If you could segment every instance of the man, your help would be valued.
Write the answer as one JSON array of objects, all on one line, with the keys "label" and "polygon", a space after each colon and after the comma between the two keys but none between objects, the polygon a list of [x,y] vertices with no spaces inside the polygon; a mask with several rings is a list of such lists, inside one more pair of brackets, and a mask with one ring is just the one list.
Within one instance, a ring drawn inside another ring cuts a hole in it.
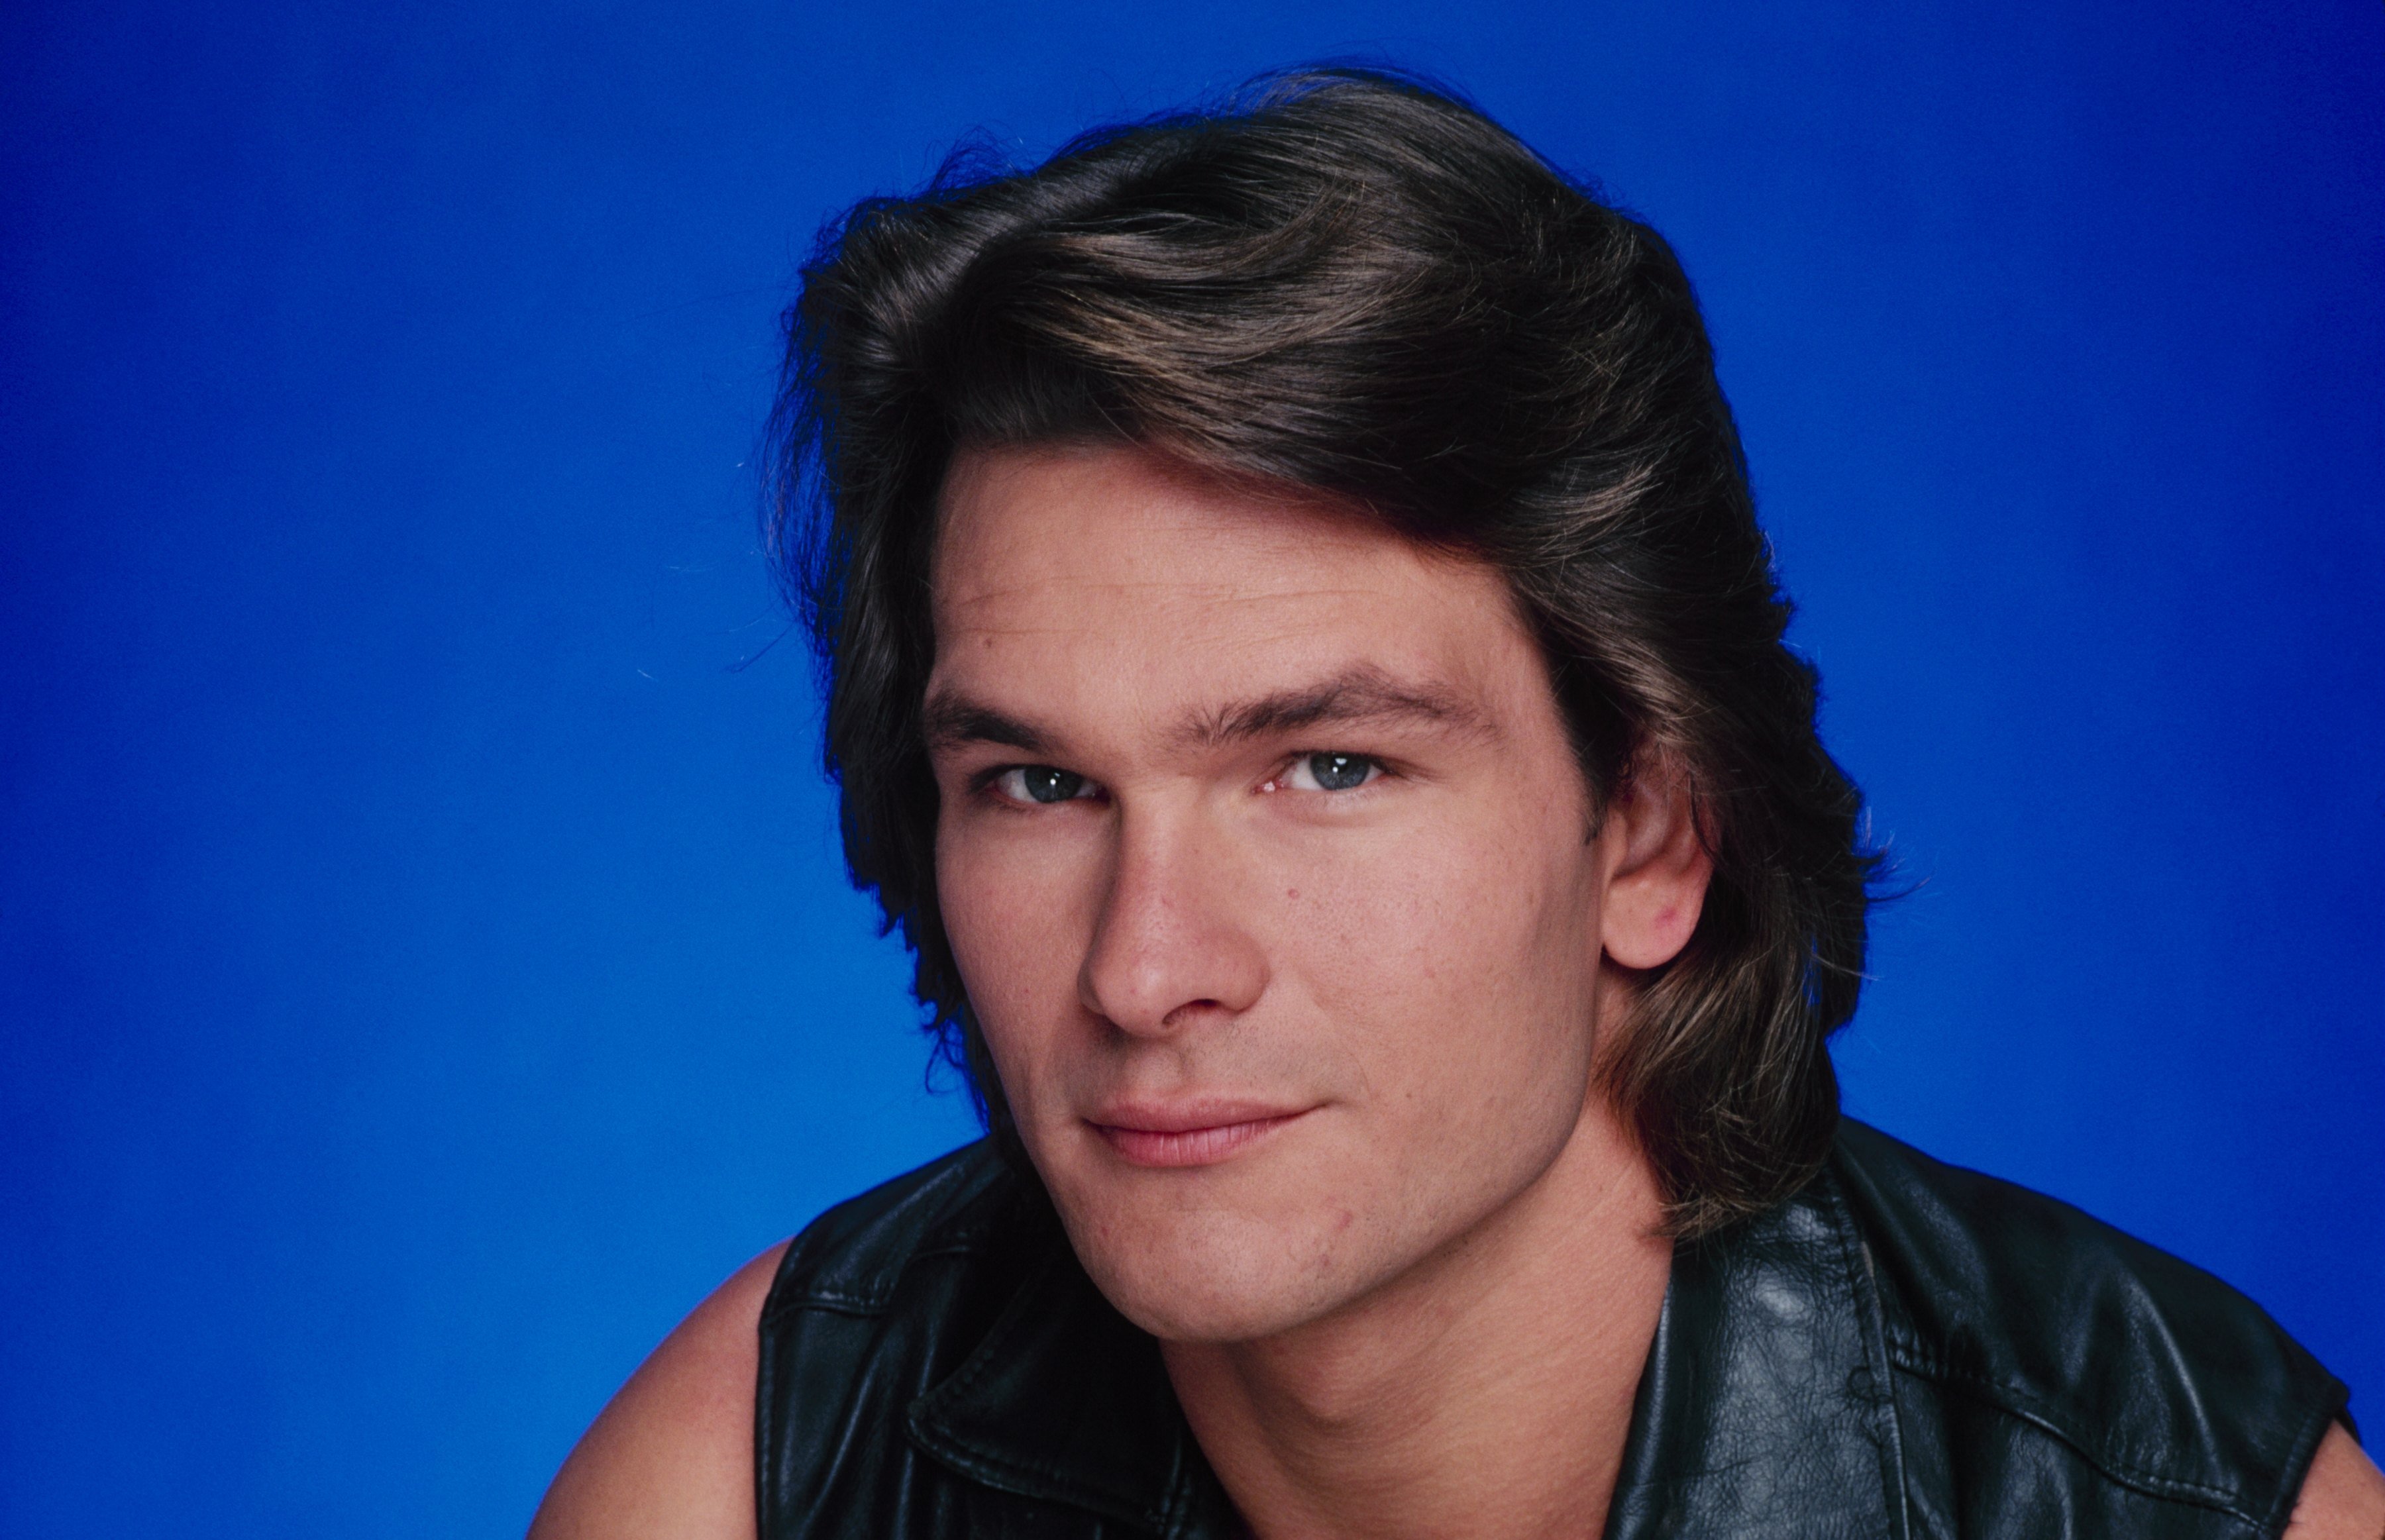
[{"label": "man", "polygon": [[1332,72],[1280,81],[1239,110],[1090,136],[1031,174],[947,177],[917,199],[864,204],[810,267],[793,327],[784,544],[830,665],[828,741],[852,867],[918,954],[918,988],[974,1077],[991,1137],[836,1210],[725,1285],[638,1372],[557,1478],[539,1536],[2361,1535],[2385,1533],[2385,1484],[2350,1435],[2343,1387],[2241,1296],[2058,1203],[1930,1161],[1840,1116],[1826,1040],[1856,1004],[1868,877],[1856,791],[1823,750],[1692,294],[1662,240],[1565,180],[1470,108],[1396,79]]}]

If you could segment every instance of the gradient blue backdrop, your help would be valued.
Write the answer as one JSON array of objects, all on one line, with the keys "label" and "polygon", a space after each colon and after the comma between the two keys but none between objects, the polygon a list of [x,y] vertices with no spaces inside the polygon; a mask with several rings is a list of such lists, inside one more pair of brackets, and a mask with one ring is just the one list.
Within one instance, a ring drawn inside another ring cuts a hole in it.
[{"label": "gradient blue backdrop", "polygon": [[1879,922],[1876,987],[1840,1053],[1854,1109],[1932,1149],[2065,1195],[2245,1285],[2336,1367],[2385,1427],[2385,12],[2372,0],[2148,6],[1750,3],[1234,6],[286,5],[16,0],[0,33],[0,1531],[13,1536],[512,1534],[581,1427],[646,1348],[719,1276],[830,1202],[968,1136],[960,1099],[927,1090],[900,958],[840,881],[806,679],[755,553],[751,453],[771,389],[777,312],[818,221],[861,193],[914,185],[972,124],[1032,155],[1088,121],[1152,110],[1303,56],[1386,56],[1445,74],[1565,166],[1594,174],[1675,238],[1704,295],[1784,569],[1829,689],[1826,727],[1921,892]]}]

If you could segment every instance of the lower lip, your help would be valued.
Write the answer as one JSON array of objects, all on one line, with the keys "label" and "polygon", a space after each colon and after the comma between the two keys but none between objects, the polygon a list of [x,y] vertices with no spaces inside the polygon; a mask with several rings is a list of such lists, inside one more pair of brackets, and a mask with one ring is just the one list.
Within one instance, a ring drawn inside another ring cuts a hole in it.
[{"label": "lower lip", "polygon": [[1192,1167],[1217,1163],[1234,1156],[1255,1141],[1305,1114],[1290,1114],[1187,1130],[1165,1132],[1094,1124],[1095,1129],[1117,1153],[1131,1165],[1158,1168]]}]

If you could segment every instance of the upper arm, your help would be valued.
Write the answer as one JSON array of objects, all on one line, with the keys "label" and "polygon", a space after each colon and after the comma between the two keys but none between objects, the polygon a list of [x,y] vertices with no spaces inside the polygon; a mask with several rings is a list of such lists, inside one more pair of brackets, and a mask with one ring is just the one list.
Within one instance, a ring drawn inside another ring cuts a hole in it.
[{"label": "upper arm", "polygon": [[759,1316],[782,1252],[783,1242],[739,1270],[666,1338],[601,1413],[559,1471],[531,1524],[531,1540],[751,1540],[756,1534],[753,1452]]},{"label": "upper arm", "polygon": [[2340,1422],[2330,1427],[2314,1459],[2285,1534],[2285,1540],[2379,1540],[2385,1535],[2385,1477]]}]

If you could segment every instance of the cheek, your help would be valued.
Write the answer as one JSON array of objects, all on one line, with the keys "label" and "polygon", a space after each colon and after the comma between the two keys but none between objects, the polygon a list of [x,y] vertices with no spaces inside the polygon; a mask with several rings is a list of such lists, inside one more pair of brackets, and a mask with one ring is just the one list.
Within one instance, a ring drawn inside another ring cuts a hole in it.
[{"label": "cheek", "polygon": [[1008,1089],[1026,1081],[1013,1070],[1047,1051],[1056,1025],[1075,1017],[1077,974],[1091,933],[1096,857],[1061,841],[1030,841],[965,826],[957,830],[939,827],[936,861],[939,900],[946,934],[973,1008]]},{"label": "cheek", "polygon": [[1324,1019],[1352,1025],[1351,1052],[1364,1063],[1381,1116],[1421,1123],[1420,1136],[1464,1138],[1483,1116],[1510,1119],[1530,1106],[1569,1124],[1588,1087],[1596,966],[1594,890],[1582,878],[1587,853],[1563,825],[1544,829],[1537,819],[1529,826],[1418,831],[1356,863],[1311,874],[1286,900],[1285,951],[1294,951]]}]

